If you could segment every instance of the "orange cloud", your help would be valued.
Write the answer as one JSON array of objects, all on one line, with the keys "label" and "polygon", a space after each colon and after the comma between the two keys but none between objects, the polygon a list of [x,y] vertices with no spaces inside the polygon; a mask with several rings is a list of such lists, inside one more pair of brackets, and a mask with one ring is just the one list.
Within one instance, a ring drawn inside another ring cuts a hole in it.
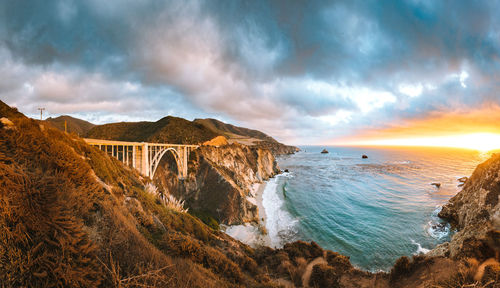
[{"label": "orange cloud", "polygon": [[496,104],[492,105],[484,106],[482,108],[465,111],[441,112],[434,112],[424,119],[419,119],[407,120],[397,123],[393,123],[391,127],[367,131],[353,137],[341,139],[333,144],[338,145],[383,145],[406,146],[434,146],[457,147],[468,148],[480,150],[488,150],[500,147],[499,138],[500,140],[500,107]]}]

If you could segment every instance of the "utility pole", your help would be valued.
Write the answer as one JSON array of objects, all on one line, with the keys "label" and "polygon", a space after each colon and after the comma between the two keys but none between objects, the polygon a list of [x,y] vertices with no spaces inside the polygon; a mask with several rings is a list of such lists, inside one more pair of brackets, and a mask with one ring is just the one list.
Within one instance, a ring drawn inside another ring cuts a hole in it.
[{"label": "utility pole", "polygon": [[42,107],[37,109],[40,110],[40,120],[43,120],[43,111],[46,109]]}]

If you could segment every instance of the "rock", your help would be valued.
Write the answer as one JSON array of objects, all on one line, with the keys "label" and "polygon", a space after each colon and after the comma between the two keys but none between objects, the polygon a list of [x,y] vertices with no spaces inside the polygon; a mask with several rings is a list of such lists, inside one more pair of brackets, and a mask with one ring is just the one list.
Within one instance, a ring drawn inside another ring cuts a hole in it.
[{"label": "rock", "polygon": [[228,145],[228,141],[227,141],[226,137],[222,136],[218,136],[210,140],[203,143],[202,145],[205,146],[213,146],[217,147],[221,146]]},{"label": "rock", "polygon": [[458,179],[457,180],[461,183],[457,186],[460,187],[464,186],[464,184],[468,181],[468,177],[465,176],[460,178]]},{"label": "rock", "polygon": [[283,171],[288,173],[289,171],[290,170],[286,169]]},{"label": "rock", "polygon": [[437,188],[440,188],[441,184],[441,183],[434,182],[430,184],[434,186]]},{"label": "rock", "polygon": [[3,117],[1,118],[0,119],[0,125],[1,123],[0,127],[4,126],[2,127],[5,129],[15,129],[15,126],[13,122],[7,118]]},{"label": "rock", "polygon": [[325,154],[330,153],[325,149],[324,149],[320,152],[323,154]]},{"label": "rock", "polygon": [[362,155],[362,159],[367,159],[369,157],[366,155]]}]

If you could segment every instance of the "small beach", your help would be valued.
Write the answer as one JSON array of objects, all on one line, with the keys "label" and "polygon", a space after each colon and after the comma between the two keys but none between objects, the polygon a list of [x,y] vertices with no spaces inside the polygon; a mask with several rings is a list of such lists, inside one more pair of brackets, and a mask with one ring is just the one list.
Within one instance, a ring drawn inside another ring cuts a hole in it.
[{"label": "small beach", "polygon": [[258,207],[259,219],[258,224],[254,223],[247,223],[239,225],[230,225],[232,226],[221,225],[222,229],[225,233],[238,240],[252,247],[263,246],[271,246],[271,239],[267,233],[267,229],[265,228],[266,218],[266,213],[263,204],[263,194],[267,182],[253,184],[252,188],[251,195],[247,196],[247,200]]}]

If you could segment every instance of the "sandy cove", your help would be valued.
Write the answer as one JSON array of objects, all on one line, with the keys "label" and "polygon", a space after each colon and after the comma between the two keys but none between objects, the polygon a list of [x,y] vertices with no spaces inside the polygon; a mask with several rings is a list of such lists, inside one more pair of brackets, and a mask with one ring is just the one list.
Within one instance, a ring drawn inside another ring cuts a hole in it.
[{"label": "sandy cove", "polygon": [[252,247],[263,246],[271,246],[271,240],[265,227],[266,219],[265,209],[263,205],[263,193],[266,186],[266,182],[253,184],[251,194],[254,197],[248,196],[247,200],[258,207],[259,219],[259,224],[251,223],[247,223],[239,225],[233,225],[229,226],[225,225],[221,225],[222,231],[234,238]]}]

